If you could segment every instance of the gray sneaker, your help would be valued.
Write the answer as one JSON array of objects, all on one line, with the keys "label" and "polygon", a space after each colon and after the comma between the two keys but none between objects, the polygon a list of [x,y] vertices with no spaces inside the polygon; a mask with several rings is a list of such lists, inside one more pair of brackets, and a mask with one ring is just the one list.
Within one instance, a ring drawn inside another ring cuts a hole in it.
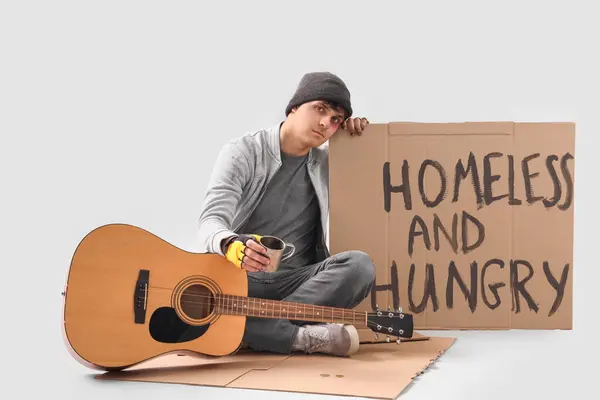
[{"label": "gray sneaker", "polygon": [[347,356],[356,352],[359,346],[359,336],[357,330],[353,325],[334,324],[318,324],[314,325],[305,325],[300,328],[292,349],[309,354],[317,352],[338,356]]}]

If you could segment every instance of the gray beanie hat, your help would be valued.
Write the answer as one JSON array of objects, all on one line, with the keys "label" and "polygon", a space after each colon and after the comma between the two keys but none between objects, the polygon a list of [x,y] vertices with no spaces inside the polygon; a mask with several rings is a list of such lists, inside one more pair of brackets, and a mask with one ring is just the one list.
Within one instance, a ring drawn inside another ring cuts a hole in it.
[{"label": "gray beanie hat", "polygon": [[339,104],[347,113],[347,117],[351,116],[353,112],[351,104],[350,93],[344,82],[337,76],[329,72],[312,72],[304,75],[301,80],[293,96],[290,100],[285,111],[286,117],[290,113],[292,108],[310,101],[321,100],[328,101]]}]

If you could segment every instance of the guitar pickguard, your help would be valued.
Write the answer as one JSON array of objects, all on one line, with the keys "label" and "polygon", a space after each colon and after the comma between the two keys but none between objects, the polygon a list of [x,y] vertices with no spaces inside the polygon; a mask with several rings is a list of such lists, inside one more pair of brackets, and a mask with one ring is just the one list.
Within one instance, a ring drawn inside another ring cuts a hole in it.
[{"label": "guitar pickguard", "polygon": [[210,322],[205,325],[195,326],[190,325],[181,320],[174,309],[170,307],[162,307],[155,310],[150,319],[149,326],[150,333],[153,339],[162,343],[181,343],[194,340],[202,336],[210,328]]}]

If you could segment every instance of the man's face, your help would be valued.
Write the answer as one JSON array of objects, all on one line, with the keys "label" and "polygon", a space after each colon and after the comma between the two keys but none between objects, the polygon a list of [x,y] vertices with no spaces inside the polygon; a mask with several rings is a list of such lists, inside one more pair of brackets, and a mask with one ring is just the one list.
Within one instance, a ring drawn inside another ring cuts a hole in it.
[{"label": "man's face", "polygon": [[340,125],[344,120],[344,113],[343,109],[333,109],[327,102],[319,100],[305,103],[293,110],[294,130],[300,139],[311,147],[318,147],[329,139],[338,129]]}]

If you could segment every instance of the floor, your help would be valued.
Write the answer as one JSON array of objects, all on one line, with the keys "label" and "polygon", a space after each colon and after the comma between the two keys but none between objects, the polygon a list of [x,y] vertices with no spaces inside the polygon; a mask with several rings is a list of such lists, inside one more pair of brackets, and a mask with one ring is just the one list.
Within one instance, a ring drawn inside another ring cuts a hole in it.
[{"label": "floor", "polygon": [[[523,398],[563,399],[573,395],[574,390],[584,390],[594,383],[595,357],[598,353],[595,343],[591,341],[589,331],[583,329],[568,331],[426,331],[431,336],[453,336],[457,338],[453,346],[434,364],[405,389],[399,399],[481,399],[484,394],[488,399]],[[94,372],[75,363],[61,347],[47,347],[41,358],[27,357],[25,350],[16,368],[12,368],[4,390],[10,399],[57,395],[62,399],[163,400],[170,398],[181,400],[242,397],[245,399],[295,399],[301,396],[317,399],[330,399],[342,397],[264,391],[232,389],[166,384],[110,381],[100,381],[93,379]],[[594,395],[586,396],[580,393],[576,398],[590,398]]]}]

